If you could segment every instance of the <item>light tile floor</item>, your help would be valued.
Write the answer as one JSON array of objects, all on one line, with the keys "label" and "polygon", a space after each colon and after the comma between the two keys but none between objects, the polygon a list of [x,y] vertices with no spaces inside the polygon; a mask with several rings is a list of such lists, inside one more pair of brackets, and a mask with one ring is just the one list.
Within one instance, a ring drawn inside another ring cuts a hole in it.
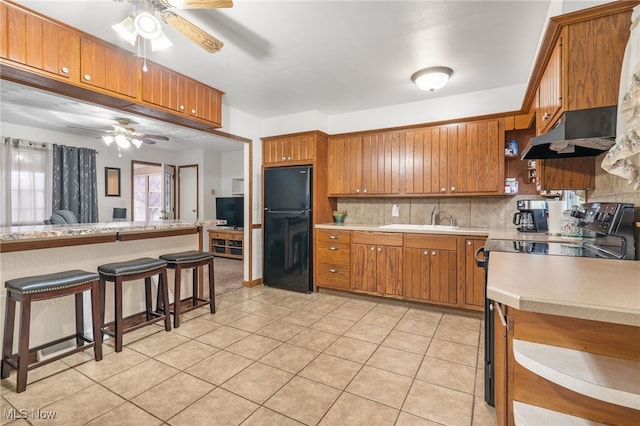
[{"label": "light tile floor", "polygon": [[149,326],[125,335],[125,349],[117,354],[107,341],[103,361],[95,362],[90,351],[74,355],[30,372],[27,391],[15,394],[15,373],[2,381],[1,424],[96,425],[323,425],[496,425],[495,410],[485,404],[483,398],[483,340],[481,315],[426,306],[326,291],[307,295],[262,287],[236,289],[217,298],[217,314],[211,315],[205,307],[185,314],[179,328],[167,333],[160,325]]}]

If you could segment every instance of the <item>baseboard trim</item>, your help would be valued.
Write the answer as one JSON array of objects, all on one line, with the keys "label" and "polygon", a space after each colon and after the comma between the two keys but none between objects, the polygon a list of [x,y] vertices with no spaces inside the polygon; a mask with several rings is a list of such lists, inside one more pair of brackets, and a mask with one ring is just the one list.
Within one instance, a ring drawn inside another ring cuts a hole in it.
[{"label": "baseboard trim", "polygon": [[243,287],[254,287],[260,285],[262,285],[263,281],[263,279],[262,278],[258,278],[250,281],[243,281]]}]

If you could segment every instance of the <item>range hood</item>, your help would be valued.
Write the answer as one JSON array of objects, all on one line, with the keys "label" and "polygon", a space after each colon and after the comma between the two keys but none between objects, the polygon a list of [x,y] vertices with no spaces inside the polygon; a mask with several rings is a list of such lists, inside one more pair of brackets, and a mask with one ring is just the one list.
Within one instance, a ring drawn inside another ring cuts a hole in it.
[{"label": "range hood", "polygon": [[617,113],[617,105],[605,107],[568,111],[563,114],[553,128],[545,134],[532,138],[529,144],[522,153],[522,159],[546,159],[597,156],[611,148],[615,144]]}]

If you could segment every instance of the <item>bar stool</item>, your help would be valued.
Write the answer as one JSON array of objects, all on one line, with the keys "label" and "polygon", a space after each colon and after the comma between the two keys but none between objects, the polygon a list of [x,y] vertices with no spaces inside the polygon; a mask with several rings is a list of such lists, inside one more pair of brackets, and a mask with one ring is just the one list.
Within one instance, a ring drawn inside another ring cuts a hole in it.
[{"label": "bar stool", "polygon": [[[26,388],[28,371],[39,367],[67,356],[87,349],[94,348],[95,361],[100,361],[102,357],[102,342],[100,328],[99,292],[98,287],[99,274],[78,270],[71,270],[62,272],[21,278],[10,280],[4,284],[7,289],[4,334],[2,350],[1,378],[9,378],[10,368],[17,369],[17,380],[16,393],[23,392]],[[75,317],[76,333],[36,347],[30,350],[29,345],[31,302],[61,297],[75,295]],[[29,363],[29,353],[56,345],[72,338],[76,339],[76,348],[44,360]],[[84,336],[83,313],[83,291],[91,291],[91,299],[93,334],[94,338],[90,339]],[[20,302],[20,317],[18,347],[18,354],[12,355],[13,345],[16,302]]]},{"label": "bar stool", "polygon": [[[215,313],[214,271],[214,267],[213,254],[208,252],[194,251],[188,251],[184,252],[165,254],[159,257],[168,262],[167,267],[175,270],[174,299],[174,308],[172,313],[174,314],[174,328],[178,328],[180,323],[180,314],[186,312],[196,309],[203,306],[209,305],[211,314]],[[193,269],[191,306],[184,309],[181,306],[181,274],[183,269],[189,269]],[[198,268],[203,267],[208,265],[209,299],[198,297]]]},{"label": "bar stool", "polygon": [[[98,270],[100,281],[100,306],[102,315],[101,320],[102,333],[114,337],[116,342],[116,352],[121,352],[123,344],[123,335],[127,333],[160,321],[164,321],[166,331],[171,331],[170,315],[168,309],[168,290],[166,281],[167,269],[166,271],[167,261],[151,258],[140,258],[135,260],[99,265]],[[136,280],[144,278],[145,282],[146,321],[123,330],[122,282]],[[114,303],[115,307],[114,322],[114,331],[109,330],[105,323],[105,302],[106,282],[114,282]],[[156,311],[152,311],[151,276],[159,275],[158,288],[158,301]]]}]

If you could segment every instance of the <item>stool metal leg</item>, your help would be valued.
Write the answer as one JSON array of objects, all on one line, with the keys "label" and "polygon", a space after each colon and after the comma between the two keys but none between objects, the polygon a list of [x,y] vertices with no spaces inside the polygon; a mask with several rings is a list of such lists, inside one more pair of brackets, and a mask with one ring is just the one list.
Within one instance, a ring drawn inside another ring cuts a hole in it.
[{"label": "stool metal leg", "polygon": [[102,350],[102,340],[103,340],[101,328],[101,314],[99,294],[99,281],[93,281],[91,292],[92,320],[94,343],[94,350],[95,360],[98,361],[102,360],[103,355]]},{"label": "stool metal leg", "polygon": [[16,301],[7,290],[4,330],[2,352],[1,377],[3,379],[9,377],[11,367],[8,363],[8,360],[12,358],[13,344],[14,335],[15,313]]},{"label": "stool metal leg", "polygon": [[116,342],[115,346],[116,348],[116,352],[121,352],[123,347],[123,338],[122,297],[122,277],[116,277],[114,285],[115,316],[114,327],[114,331]]},{"label": "stool metal leg", "polygon": [[171,324],[169,302],[168,290],[167,279],[167,268],[163,266],[162,271],[159,275],[159,284],[162,288],[163,297],[164,301],[164,311],[165,319],[164,317],[165,328],[166,332],[171,330]]},{"label": "stool metal leg", "polygon": [[23,295],[21,303],[21,315],[20,330],[18,354],[18,367],[16,391],[18,393],[22,392],[26,389],[29,358],[29,345],[30,323],[31,299],[31,295]]},{"label": "stool metal leg", "polygon": [[208,275],[209,285],[210,313],[213,314],[215,313],[215,291],[214,286],[215,288],[214,269],[214,262],[212,257],[208,263]]},{"label": "stool metal leg", "polygon": [[75,294],[75,312],[76,334],[76,346],[78,347],[83,346],[85,342],[82,338],[84,335],[84,324],[83,320],[84,315],[83,302],[83,293],[80,292]]},{"label": "stool metal leg", "polygon": [[178,328],[180,324],[181,292],[181,286],[182,268],[180,264],[178,263],[175,268],[174,294],[174,328]]}]

